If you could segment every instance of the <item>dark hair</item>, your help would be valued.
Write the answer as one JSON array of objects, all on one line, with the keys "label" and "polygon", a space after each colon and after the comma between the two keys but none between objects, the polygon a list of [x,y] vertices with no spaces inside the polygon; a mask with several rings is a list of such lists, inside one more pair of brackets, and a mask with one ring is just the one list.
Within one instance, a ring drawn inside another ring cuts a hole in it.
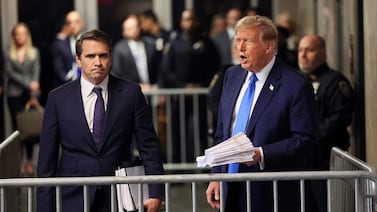
[{"label": "dark hair", "polygon": [[140,13],[140,15],[145,17],[148,18],[152,19],[154,22],[158,22],[158,19],[156,15],[152,9],[148,9]]},{"label": "dark hair", "polygon": [[264,15],[262,10],[258,7],[254,7],[250,6],[251,7],[247,7],[245,11],[245,15],[246,15],[250,12],[253,12],[257,14],[255,15]]},{"label": "dark hair", "polygon": [[288,29],[284,27],[277,25],[278,37],[284,38],[287,39],[290,35],[290,33]]},{"label": "dark hair", "polygon": [[76,42],[76,55],[79,56],[81,55],[82,51],[82,45],[84,40],[93,40],[103,42],[108,46],[110,52],[111,54],[112,48],[112,40],[110,36],[106,33],[100,30],[94,29],[83,33],[80,37]]}]

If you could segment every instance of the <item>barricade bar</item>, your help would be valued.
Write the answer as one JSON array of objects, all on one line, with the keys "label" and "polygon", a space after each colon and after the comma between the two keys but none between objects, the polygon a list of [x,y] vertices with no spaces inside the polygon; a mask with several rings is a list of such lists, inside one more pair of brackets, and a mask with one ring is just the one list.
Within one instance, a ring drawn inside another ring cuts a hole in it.
[{"label": "barricade bar", "polygon": [[[328,203],[327,207],[329,212],[353,212],[358,211],[373,212],[377,211],[376,206],[376,184],[375,180],[356,178],[354,179],[328,180],[327,187],[328,202],[332,201],[330,206]],[[333,147],[331,152],[330,163],[330,171],[353,171],[360,170],[367,171],[371,173],[376,173],[376,169],[371,165],[364,162],[345,151],[336,147]],[[341,194],[338,192],[341,191]]]},{"label": "barricade bar", "polygon": [[[334,160],[338,158],[341,158],[343,163],[347,162],[349,164],[357,168],[359,169],[357,170],[363,170],[375,173],[376,171],[375,167],[372,166],[367,164],[363,161],[350,154],[347,152],[336,147],[333,147],[331,153],[331,159]],[[333,166],[337,164],[331,163],[333,169],[334,168],[338,168]]]},{"label": "barricade bar", "polygon": [[160,89],[143,91],[143,94],[148,96],[153,95],[181,95],[206,94],[208,93],[208,88],[176,88],[172,89],[166,88],[158,88]]},{"label": "barricade bar", "polygon": [[2,142],[0,144],[0,154],[2,150],[6,148],[5,147],[11,143],[12,142],[16,140],[18,140],[16,139],[20,136],[20,132],[17,130],[15,131]]},{"label": "barricade bar", "polygon": [[251,181],[282,181],[301,180],[340,179],[367,179],[375,182],[377,178],[376,174],[365,171],[316,171],[312,172],[306,171],[304,172],[278,172],[254,173],[222,174],[193,174],[177,175],[178,174],[167,175],[130,176],[125,177],[115,176],[81,177],[67,177],[45,178],[23,178],[1,179],[0,182],[0,187],[11,187],[34,186],[58,186],[81,185],[97,185],[120,184],[129,183],[127,184],[170,183],[185,183],[198,182],[221,181],[237,182],[250,180]]}]

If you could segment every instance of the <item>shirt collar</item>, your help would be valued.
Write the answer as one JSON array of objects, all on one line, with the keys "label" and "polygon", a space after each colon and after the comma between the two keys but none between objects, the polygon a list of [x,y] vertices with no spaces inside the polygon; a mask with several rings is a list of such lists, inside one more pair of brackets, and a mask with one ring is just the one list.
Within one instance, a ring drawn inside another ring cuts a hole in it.
[{"label": "shirt collar", "polygon": [[93,84],[82,77],[80,78],[81,88],[83,96],[84,96],[88,97],[92,92],[95,86],[103,88],[102,89],[102,91],[107,92],[109,78],[108,74],[103,81],[100,84],[96,85]]},{"label": "shirt collar", "polygon": [[257,73],[256,74],[257,77],[259,82],[262,82],[264,85],[264,83],[266,80],[272,68],[274,63],[275,63],[276,57],[277,56],[274,56],[267,65],[263,68],[262,69],[262,70]]}]

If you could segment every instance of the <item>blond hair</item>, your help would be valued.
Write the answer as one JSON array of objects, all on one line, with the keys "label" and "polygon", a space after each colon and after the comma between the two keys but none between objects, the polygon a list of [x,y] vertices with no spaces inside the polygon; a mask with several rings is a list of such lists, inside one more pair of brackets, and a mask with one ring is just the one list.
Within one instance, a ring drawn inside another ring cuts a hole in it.
[{"label": "blond hair", "polygon": [[26,29],[27,35],[27,39],[25,44],[25,48],[26,52],[25,58],[31,60],[35,60],[37,56],[37,50],[33,45],[31,37],[30,31],[26,24],[22,22],[20,22],[13,27],[11,34],[10,42],[9,55],[10,59],[14,61],[17,61],[17,47],[15,39],[15,32],[18,27],[23,27]]},{"label": "blond hair", "polygon": [[272,22],[272,20],[265,16],[256,15],[254,16],[246,16],[239,20],[236,25],[235,27],[236,33],[240,27],[248,27],[253,28],[251,27],[256,27],[260,29],[262,33],[261,37],[263,41],[274,41],[275,43],[275,49],[277,52],[278,37],[278,33],[276,25]]}]

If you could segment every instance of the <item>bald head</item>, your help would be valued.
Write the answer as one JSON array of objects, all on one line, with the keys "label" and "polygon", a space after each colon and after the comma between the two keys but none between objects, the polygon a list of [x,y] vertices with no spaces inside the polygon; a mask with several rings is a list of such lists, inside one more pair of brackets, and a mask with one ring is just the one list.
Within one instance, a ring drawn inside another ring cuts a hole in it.
[{"label": "bald head", "polygon": [[66,16],[66,23],[70,29],[72,36],[77,37],[81,32],[84,26],[84,23],[79,12],[77,11],[70,11]]},{"label": "bald head", "polygon": [[236,8],[232,8],[230,9],[229,9],[226,15],[226,22],[228,27],[230,27],[234,28],[234,27],[238,21],[239,20],[241,19],[242,15],[242,13],[240,9]]},{"label": "bald head", "polygon": [[182,12],[180,25],[182,30],[187,31],[189,31],[197,27],[198,23],[197,17],[195,11],[191,9],[189,9]]},{"label": "bald head", "polygon": [[129,15],[124,21],[122,27],[123,25],[123,37],[127,39],[133,40],[137,40],[140,38],[141,30],[139,20],[137,16],[132,14],[133,15]]},{"label": "bald head", "polygon": [[304,72],[309,74],[315,70],[320,66],[326,62],[326,46],[325,41],[322,37],[312,34],[314,35],[307,35],[302,38],[299,43],[298,50],[298,60],[300,69]]}]

